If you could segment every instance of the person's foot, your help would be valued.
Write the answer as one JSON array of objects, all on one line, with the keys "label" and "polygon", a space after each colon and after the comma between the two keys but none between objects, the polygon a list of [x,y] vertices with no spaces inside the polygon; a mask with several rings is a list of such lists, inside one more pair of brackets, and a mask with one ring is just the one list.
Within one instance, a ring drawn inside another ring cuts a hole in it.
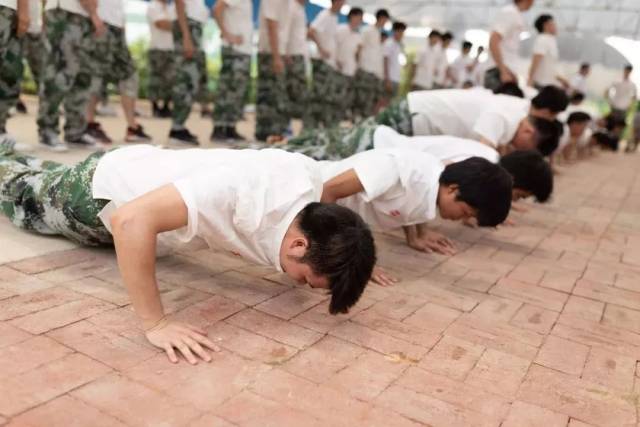
[{"label": "person's foot", "polygon": [[19,113],[23,114],[27,114],[28,111],[26,106],[22,100],[20,98],[17,102],[16,107],[16,111]]},{"label": "person's foot", "polygon": [[187,128],[183,128],[178,130],[172,129],[169,135],[169,142],[171,143],[193,145],[197,146],[199,143],[197,137],[191,133]]},{"label": "person's foot", "polygon": [[111,144],[112,140],[106,133],[101,126],[101,124],[97,122],[92,122],[87,125],[87,133],[101,143],[106,144]]},{"label": "person's foot", "polygon": [[153,102],[152,105],[152,117],[157,118],[163,118],[163,112],[156,102]]},{"label": "person's foot", "polygon": [[169,118],[172,116],[172,112],[169,106],[170,105],[165,104],[163,108],[161,109],[160,110],[161,117],[165,118]]},{"label": "person's foot", "polygon": [[90,134],[86,132],[74,138],[65,138],[66,143],[90,149],[95,149],[99,148],[98,140],[90,135]]},{"label": "person's foot", "polygon": [[210,139],[212,141],[226,141],[228,137],[227,135],[228,133],[228,128],[225,126],[214,126]]},{"label": "person's foot", "polygon": [[59,137],[55,132],[49,130],[39,135],[39,144],[45,148],[51,151],[58,152],[64,152],[68,151],[68,147],[66,143],[62,142]]},{"label": "person's foot", "polygon": [[143,126],[139,124],[134,128],[128,126],[125,141],[129,143],[142,142],[148,142],[152,139],[149,135],[144,132]]},{"label": "person's foot", "polygon": [[228,139],[240,142],[246,142],[246,138],[239,134],[236,129],[235,126],[229,126],[231,127],[227,127],[227,131],[226,135]]}]

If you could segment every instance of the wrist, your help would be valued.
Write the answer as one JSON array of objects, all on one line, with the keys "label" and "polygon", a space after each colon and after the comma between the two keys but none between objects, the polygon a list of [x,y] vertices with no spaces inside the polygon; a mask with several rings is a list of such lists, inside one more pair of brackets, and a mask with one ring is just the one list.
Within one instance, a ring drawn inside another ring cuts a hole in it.
[{"label": "wrist", "polygon": [[145,333],[151,332],[155,330],[159,329],[165,325],[168,321],[167,317],[163,314],[161,316],[142,320],[142,326]]}]

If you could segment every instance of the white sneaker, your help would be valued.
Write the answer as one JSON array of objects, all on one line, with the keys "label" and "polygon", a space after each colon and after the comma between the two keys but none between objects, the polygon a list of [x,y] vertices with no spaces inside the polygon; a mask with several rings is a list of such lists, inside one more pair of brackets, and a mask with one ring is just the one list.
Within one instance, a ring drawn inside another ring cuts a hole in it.
[{"label": "white sneaker", "polygon": [[39,136],[39,144],[44,147],[51,151],[58,152],[65,152],[69,150],[67,144],[61,141],[56,133],[49,130]]}]

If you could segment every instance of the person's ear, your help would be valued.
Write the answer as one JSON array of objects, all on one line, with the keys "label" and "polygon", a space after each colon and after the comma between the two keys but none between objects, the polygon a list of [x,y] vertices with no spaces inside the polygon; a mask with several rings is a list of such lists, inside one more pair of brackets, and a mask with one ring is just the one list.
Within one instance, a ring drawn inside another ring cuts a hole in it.
[{"label": "person's ear", "polygon": [[459,186],[458,184],[448,184],[446,188],[447,192],[450,194],[455,194],[458,192]]},{"label": "person's ear", "polygon": [[302,258],[305,254],[308,248],[309,244],[308,240],[304,237],[297,237],[290,242],[289,249],[289,255],[295,257]]}]

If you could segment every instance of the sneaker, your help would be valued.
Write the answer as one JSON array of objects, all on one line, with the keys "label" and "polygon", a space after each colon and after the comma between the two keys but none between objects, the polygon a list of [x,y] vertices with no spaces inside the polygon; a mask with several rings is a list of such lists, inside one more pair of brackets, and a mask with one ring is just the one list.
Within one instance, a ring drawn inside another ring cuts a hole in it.
[{"label": "sneaker", "polygon": [[27,108],[23,101],[19,99],[16,105],[16,111],[22,114],[26,114],[28,113]]},{"label": "sneaker", "polygon": [[65,138],[65,142],[68,144],[72,144],[74,145],[91,149],[96,149],[100,148],[97,139],[91,136],[89,133],[86,132],[75,138]]},{"label": "sneaker", "polygon": [[93,122],[88,124],[87,129],[87,133],[92,137],[101,143],[106,144],[111,144],[112,140],[105,132],[101,126],[101,124],[97,122]]},{"label": "sneaker", "polygon": [[169,136],[169,142],[178,144],[199,145],[197,137],[191,133],[188,129],[184,128],[177,130],[171,129]]},{"label": "sneaker", "polygon": [[214,126],[214,128],[210,137],[211,142],[212,141],[226,141],[228,137],[228,127],[224,126]]},{"label": "sneaker", "polygon": [[149,135],[144,132],[142,125],[139,125],[135,128],[128,127],[125,139],[125,141],[129,143],[140,142],[148,142],[152,139]]},{"label": "sneaker", "polygon": [[58,152],[64,152],[68,151],[68,147],[66,143],[62,142],[59,137],[55,132],[49,130],[45,132],[39,136],[39,144],[51,151]]},{"label": "sneaker", "polygon": [[230,126],[232,127],[227,127],[227,139],[242,142],[246,142],[246,138],[239,134],[234,126]]}]

